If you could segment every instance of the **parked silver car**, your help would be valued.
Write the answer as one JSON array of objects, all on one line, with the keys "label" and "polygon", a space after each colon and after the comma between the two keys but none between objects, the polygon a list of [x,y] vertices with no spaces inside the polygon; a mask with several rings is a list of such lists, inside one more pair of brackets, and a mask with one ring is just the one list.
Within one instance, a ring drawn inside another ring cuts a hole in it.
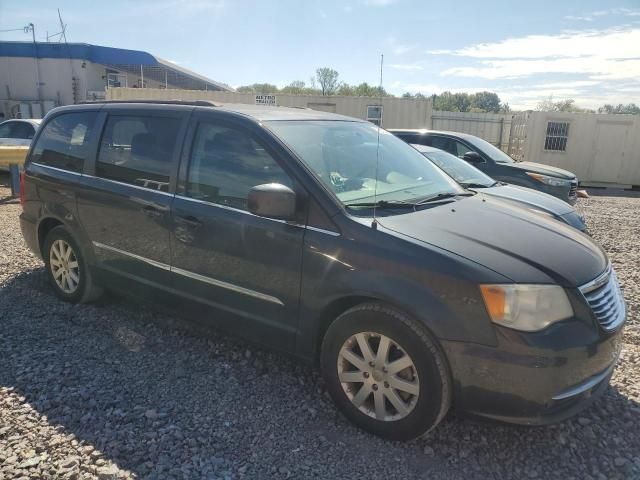
[{"label": "parked silver car", "polygon": [[517,203],[523,207],[541,214],[549,216],[568,224],[581,231],[586,233],[586,226],[583,218],[573,206],[551,195],[525,187],[509,184],[495,180],[465,161],[440,149],[416,144],[411,144],[433,163],[443,170],[456,181],[466,188],[474,190],[480,190],[485,194],[500,198],[504,200]]},{"label": "parked silver car", "polygon": [[11,119],[0,123],[0,146],[29,146],[40,124],[41,120],[39,119]]}]

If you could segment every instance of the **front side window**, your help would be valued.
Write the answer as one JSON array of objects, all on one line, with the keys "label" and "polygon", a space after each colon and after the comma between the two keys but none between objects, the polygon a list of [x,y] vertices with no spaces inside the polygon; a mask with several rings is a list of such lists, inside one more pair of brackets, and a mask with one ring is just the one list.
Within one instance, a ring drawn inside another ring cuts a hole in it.
[{"label": "front side window", "polygon": [[453,155],[457,155],[457,151],[454,142],[450,139],[446,137],[435,136],[431,137],[430,136],[431,142],[428,144],[433,147],[447,152]]},{"label": "front side window", "polygon": [[66,113],[57,116],[46,124],[33,149],[31,160],[36,163],[77,172],[82,172],[85,159],[88,153],[88,140],[97,116],[97,112],[79,112],[75,113]]},{"label": "front side window", "polygon": [[465,153],[466,153],[473,150],[472,149],[466,145],[458,141],[453,140],[453,149],[455,152],[455,156],[462,159],[463,158]]},{"label": "front side window", "polygon": [[507,154],[490,143],[478,137],[472,136],[468,136],[464,139],[476,148],[474,149],[483,153],[491,159],[497,163],[502,163],[509,164],[514,163],[514,160]]},{"label": "front side window", "polygon": [[96,174],[101,177],[155,190],[168,191],[173,156],[176,145],[180,120],[175,118],[115,115],[110,116],[105,127],[96,164]]},{"label": "front side window", "polygon": [[343,204],[377,201],[415,201],[439,194],[458,194],[465,191],[448,176],[408,144],[386,131],[368,123],[340,121],[267,121],[268,128],[284,141]]},{"label": "front side window", "polygon": [[481,185],[485,187],[490,187],[496,183],[493,179],[482,172],[465,161],[444,151],[430,151],[422,153],[436,165],[443,170],[457,182],[463,185]]},{"label": "front side window", "polygon": [[258,185],[270,183],[278,183],[291,187],[292,183],[289,177],[262,145],[249,134],[237,128],[213,123],[202,123],[198,126],[192,147],[187,186],[187,196],[248,211],[247,202],[250,189]]}]

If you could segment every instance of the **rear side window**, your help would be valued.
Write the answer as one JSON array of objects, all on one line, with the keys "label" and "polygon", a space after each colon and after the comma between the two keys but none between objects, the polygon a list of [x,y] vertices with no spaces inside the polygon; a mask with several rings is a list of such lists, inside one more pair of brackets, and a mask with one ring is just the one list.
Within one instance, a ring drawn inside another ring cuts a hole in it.
[{"label": "rear side window", "polygon": [[246,132],[230,127],[207,123],[199,124],[193,144],[188,175],[187,194],[190,197],[246,210],[249,190],[255,186],[268,183],[278,183],[291,187],[292,183],[288,176],[268,152]]},{"label": "rear side window", "polygon": [[0,138],[27,139],[32,139],[35,133],[35,129],[30,123],[21,121],[12,121],[0,125]]},{"label": "rear side window", "polygon": [[84,164],[88,151],[88,141],[97,116],[97,112],[79,112],[75,113],[66,113],[57,116],[46,124],[33,149],[31,161],[40,164],[77,172],[82,172]]},{"label": "rear side window", "polygon": [[173,154],[176,145],[180,120],[175,118],[135,116],[118,116],[109,116],[105,127],[96,164],[96,174],[100,177],[161,191],[168,191]]},{"label": "rear side window", "polygon": [[419,136],[415,134],[409,134],[404,133],[400,134],[396,134],[397,137],[408,143],[421,143],[417,140],[419,140]]},{"label": "rear side window", "polygon": [[12,126],[11,128],[12,122],[7,122],[9,123],[4,123],[0,125],[0,138],[12,138],[11,136]]},{"label": "rear side window", "polygon": [[11,134],[11,138],[24,139],[31,139],[34,137],[35,131],[34,127],[30,124],[26,122],[14,122]]}]

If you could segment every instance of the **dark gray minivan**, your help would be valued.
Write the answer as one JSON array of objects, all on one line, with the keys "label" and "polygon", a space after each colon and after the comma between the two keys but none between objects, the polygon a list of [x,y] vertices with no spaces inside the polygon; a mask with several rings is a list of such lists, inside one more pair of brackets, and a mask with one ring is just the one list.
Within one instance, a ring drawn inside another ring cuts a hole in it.
[{"label": "dark gray minivan", "polygon": [[523,424],[539,424],[560,420],[581,410],[606,389],[620,350],[625,307],[615,274],[603,250],[587,236],[556,221],[483,194],[465,190],[408,144],[370,123],[333,114],[309,110],[247,105],[215,105],[202,102],[78,104],[49,112],[32,145],[22,178],[22,232],[29,247],[43,258],[54,291],[63,301],[80,302],[96,299],[103,287],[153,300],[156,305],[178,306],[196,319],[320,364],[329,392],[345,415],[359,426],[386,438],[409,439],[426,433],[440,421],[452,405],[462,412]]}]

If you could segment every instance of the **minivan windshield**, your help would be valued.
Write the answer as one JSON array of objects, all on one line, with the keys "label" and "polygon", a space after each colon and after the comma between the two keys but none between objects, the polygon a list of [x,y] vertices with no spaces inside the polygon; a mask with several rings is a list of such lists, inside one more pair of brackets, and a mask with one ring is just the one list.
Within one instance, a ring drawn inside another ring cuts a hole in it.
[{"label": "minivan windshield", "polygon": [[498,163],[506,163],[510,164],[515,162],[511,157],[490,143],[480,138],[476,137],[470,137],[464,139],[480,150],[488,156],[493,160]]},{"label": "minivan windshield", "polygon": [[422,152],[424,156],[430,160],[436,165],[443,170],[457,182],[464,186],[473,186],[490,187],[496,184],[496,181],[484,173],[463,160],[444,151],[435,151],[430,151]]},{"label": "minivan windshield", "polygon": [[370,123],[360,122],[327,120],[323,121],[275,121],[265,122],[268,128],[290,147],[343,204],[350,206],[354,204],[372,202],[416,202],[435,197],[443,198],[465,193],[464,189],[412,147],[392,134]]}]

